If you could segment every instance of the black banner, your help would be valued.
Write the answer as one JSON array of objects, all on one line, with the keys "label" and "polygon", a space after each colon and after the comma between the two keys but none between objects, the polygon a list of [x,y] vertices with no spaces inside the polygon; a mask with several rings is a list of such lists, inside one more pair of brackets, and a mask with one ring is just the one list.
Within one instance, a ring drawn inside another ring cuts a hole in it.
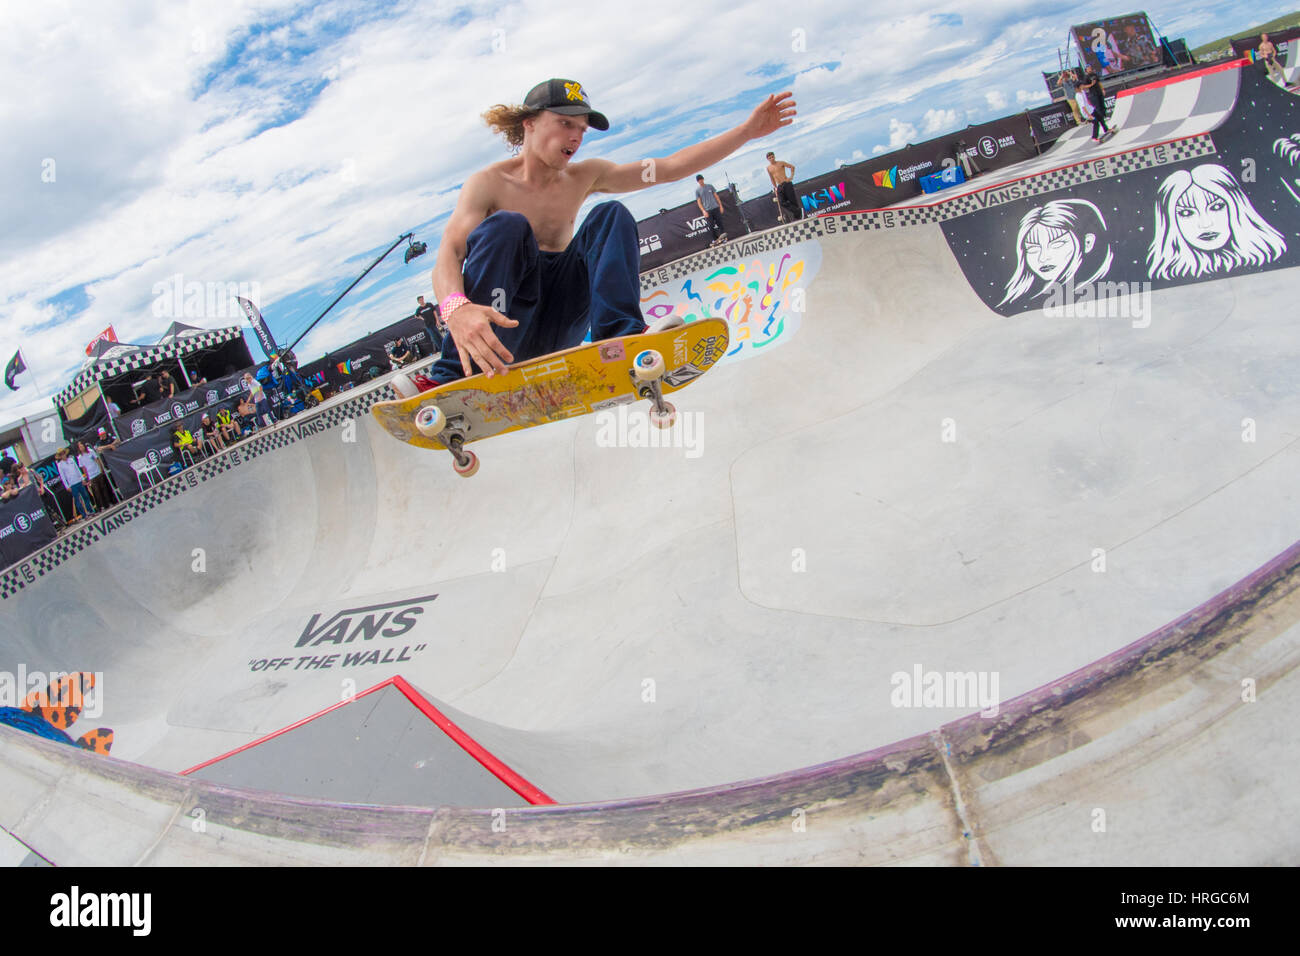
[{"label": "black banner", "polygon": [[[701,213],[697,201],[692,201],[665,211],[638,223],[641,272],[710,247],[713,240],[705,213]],[[723,203],[722,216],[723,230],[729,238],[734,239],[747,234],[737,208],[737,194],[733,189],[719,190]],[[769,225],[775,225],[775,208],[773,208]],[[751,222],[751,229],[767,228]],[[767,221],[765,216],[759,215],[760,220]]]},{"label": "black banner", "polygon": [[338,389],[350,383],[355,385],[365,381],[370,369],[378,368],[381,374],[393,370],[386,349],[401,336],[422,358],[432,354],[433,347],[423,320],[413,315],[358,340],[317,360],[300,366],[298,371],[309,388],[325,385]]},{"label": "black banner", "polygon": [[[1040,147],[1050,144],[1075,126],[1072,110],[1067,102],[1061,101],[1029,111],[1028,116],[1032,135]],[[1113,96],[1109,107],[1113,110]]]},{"label": "black banner", "polygon": [[169,432],[175,421],[205,410],[214,416],[220,407],[234,407],[242,390],[242,372],[176,393],[172,398],[158,401],[145,406],[124,411],[117,419],[117,436],[123,439],[136,438],[153,429],[167,427]]},{"label": "black banner", "polygon": [[101,453],[101,460],[111,475],[115,484],[123,499],[134,496],[142,490],[136,473],[131,465],[134,460],[143,459],[150,465],[158,468],[155,478],[165,478],[174,460],[170,429],[158,429],[118,445],[117,449],[110,449]]},{"label": "black banner", "polygon": [[[1300,28],[1293,28],[1269,34],[1270,40],[1277,49],[1277,58],[1285,64],[1285,56],[1288,51],[1291,41],[1300,38]],[[1257,49],[1260,42],[1260,34],[1243,38],[1230,40],[1230,44],[1235,58],[1240,58]]]},{"label": "black banner", "polygon": [[101,395],[82,416],[74,420],[62,420],[62,431],[65,439],[69,444],[78,440],[85,441],[89,444],[96,444],[98,440],[97,436],[99,427],[103,427],[111,431],[110,418],[104,401]]},{"label": "black banner", "polygon": [[33,485],[22,489],[16,497],[0,503],[0,567],[7,567],[20,561],[34,551],[53,541],[56,536],[55,527],[46,512],[44,504]]}]

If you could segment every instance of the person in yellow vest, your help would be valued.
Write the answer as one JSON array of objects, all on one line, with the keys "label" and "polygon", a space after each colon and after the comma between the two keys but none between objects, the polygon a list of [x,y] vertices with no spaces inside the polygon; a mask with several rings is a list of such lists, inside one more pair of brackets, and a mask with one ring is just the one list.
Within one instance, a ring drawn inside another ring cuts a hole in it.
[{"label": "person in yellow vest", "polygon": [[196,460],[199,456],[199,451],[193,435],[185,428],[184,424],[180,422],[173,431],[171,442],[174,454],[174,462],[184,465],[182,452],[188,449],[192,458]]},{"label": "person in yellow vest", "polygon": [[241,428],[228,408],[222,408],[216,414],[216,425],[224,442],[228,444],[238,439],[241,435]]}]

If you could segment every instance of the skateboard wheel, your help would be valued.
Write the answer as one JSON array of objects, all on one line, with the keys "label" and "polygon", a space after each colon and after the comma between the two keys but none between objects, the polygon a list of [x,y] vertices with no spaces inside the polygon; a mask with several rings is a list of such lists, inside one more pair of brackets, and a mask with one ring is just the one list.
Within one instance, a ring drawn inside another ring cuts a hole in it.
[{"label": "skateboard wheel", "polygon": [[635,356],[633,364],[634,378],[639,382],[650,382],[662,377],[665,369],[665,364],[661,354],[651,348],[642,351]]},{"label": "skateboard wheel", "polygon": [[471,451],[464,451],[463,453],[467,459],[463,465],[460,461],[454,461],[454,471],[463,477],[471,477],[476,473],[479,467],[479,458]]},{"label": "skateboard wheel", "polygon": [[413,383],[409,377],[404,374],[397,374],[392,380],[391,384],[395,392],[399,398],[409,398],[419,394],[420,389]]},{"label": "skateboard wheel", "polygon": [[429,438],[435,437],[442,432],[446,425],[446,416],[436,405],[425,405],[418,410],[415,416],[415,425],[420,434]]},{"label": "skateboard wheel", "polygon": [[675,424],[676,418],[676,408],[670,403],[664,401],[664,411],[661,412],[652,407],[649,413],[650,422],[655,427],[661,429],[666,429],[670,428]]}]

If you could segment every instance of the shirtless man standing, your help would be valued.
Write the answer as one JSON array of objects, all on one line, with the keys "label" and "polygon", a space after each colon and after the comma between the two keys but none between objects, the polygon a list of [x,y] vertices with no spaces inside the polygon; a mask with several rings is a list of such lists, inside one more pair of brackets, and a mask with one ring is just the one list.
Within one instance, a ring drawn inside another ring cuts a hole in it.
[{"label": "shirtless man standing", "polygon": [[663,158],[623,164],[596,158],[573,162],[588,129],[608,130],[608,119],[592,108],[586,91],[576,82],[553,78],[532,88],[521,107],[496,106],[483,117],[519,153],[468,177],[442,237],[432,281],[448,331],[441,358],[429,369],[428,382],[441,385],[482,369],[488,376],[506,371],[506,364],[580,345],[589,328],[593,341],[645,331],[640,305],[638,236],[634,218],[623,205],[613,200],[594,206],[575,235],[575,219],[584,200],[593,193],[623,193],[682,179],[717,162],[750,141],[792,123],[796,108],[789,92],[768,96],[740,126]]},{"label": "shirtless man standing", "polygon": [[792,183],[792,177],[795,169],[795,165],[776,160],[774,152],[770,152],[765,155],[769,162],[766,168],[781,210],[783,221],[790,222],[802,218],[801,211]]},{"label": "shirtless man standing", "polygon": [[1283,86],[1287,85],[1284,71],[1276,59],[1277,53],[1276,46],[1270,41],[1268,33],[1263,33],[1257,51],[1258,56],[1264,59],[1268,74],[1276,76]]}]

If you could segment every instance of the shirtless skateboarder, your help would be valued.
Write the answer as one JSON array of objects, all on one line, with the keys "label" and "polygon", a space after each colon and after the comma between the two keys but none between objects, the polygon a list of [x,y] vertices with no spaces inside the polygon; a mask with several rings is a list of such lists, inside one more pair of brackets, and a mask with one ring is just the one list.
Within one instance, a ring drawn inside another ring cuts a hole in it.
[{"label": "shirtless skateboarder", "polygon": [[778,201],[782,222],[792,222],[801,218],[801,209],[792,184],[792,177],[796,167],[792,164],[777,160],[773,151],[766,154],[769,163],[766,170],[772,183],[775,195]]},{"label": "shirtless skateboarder", "polygon": [[621,203],[610,201],[594,206],[575,235],[574,224],[583,201],[594,193],[625,193],[683,179],[723,159],[741,146],[793,122],[796,106],[789,91],[768,96],[740,126],[666,157],[623,164],[597,158],[574,161],[588,129],[608,130],[608,119],[592,108],[587,93],[578,82],[555,78],[534,86],[521,106],[498,105],[484,114],[485,121],[518,153],[467,178],[443,235],[432,279],[448,334],[441,357],[418,384],[430,388],[482,371],[491,376],[510,363],[577,346],[590,328],[592,341],[642,332],[647,328],[640,309],[638,234],[633,216]]}]

